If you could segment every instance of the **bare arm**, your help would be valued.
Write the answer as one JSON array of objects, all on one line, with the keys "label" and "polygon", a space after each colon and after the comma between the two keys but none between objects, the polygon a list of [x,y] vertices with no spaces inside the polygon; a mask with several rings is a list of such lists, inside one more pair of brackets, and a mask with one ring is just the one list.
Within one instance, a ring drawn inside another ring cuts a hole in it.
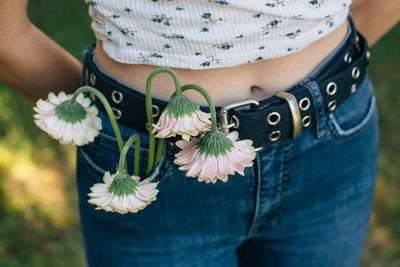
[{"label": "bare arm", "polygon": [[29,99],[34,100],[47,97],[49,91],[57,92],[61,90],[72,92],[79,87],[81,71],[81,63],[48,37],[31,23],[28,18],[26,12],[28,0],[0,0],[0,34],[1,38],[0,47],[0,80]]},{"label": "bare arm", "polygon": [[357,28],[366,38],[370,46],[371,46],[396,24],[400,18],[400,0],[353,0],[350,9],[353,15],[354,21]]}]

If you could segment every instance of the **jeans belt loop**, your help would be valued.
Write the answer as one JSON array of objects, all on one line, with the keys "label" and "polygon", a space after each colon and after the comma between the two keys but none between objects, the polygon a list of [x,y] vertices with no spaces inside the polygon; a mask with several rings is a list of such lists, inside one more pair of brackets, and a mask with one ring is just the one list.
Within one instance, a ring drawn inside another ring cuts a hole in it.
[{"label": "jeans belt loop", "polygon": [[290,111],[291,111],[293,127],[292,136],[293,139],[297,137],[301,134],[302,130],[302,128],[301,117],[299,108],[296,97],[292,94],[285,91],[282,91],[275,95],[275,96],[279,98],[283,99],[288,103]]}]

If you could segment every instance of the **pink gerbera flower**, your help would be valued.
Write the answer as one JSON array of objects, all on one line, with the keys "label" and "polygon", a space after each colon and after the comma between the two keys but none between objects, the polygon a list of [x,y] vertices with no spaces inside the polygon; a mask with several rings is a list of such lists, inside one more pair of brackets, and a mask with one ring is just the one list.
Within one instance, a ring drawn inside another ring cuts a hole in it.
[{"label": "pink gerbera flower", "polygon": [[157,123],[152,126],[154,126],[153,133],[158,132],[154,137],[161,138],[166,138],[173,137],[177,135],[182,135],[182,139],[189,140],[191,136],[197,136],[201,132],[207,131],[210,129],[211,123],[210,119],[211,115],[200,110],[199,106],[193,103],[189,98],[182,94],[180,95],[173,95],[165,109],[163,111]]},{"label": "pink gerbera flower", "polygon": [[178,164],[180,170],[186,170],[186,176],[191,177],[198,177],[199,182],[205,181],[207,183],[211,182],[215,183],[219,179],[226,183],[228,179],[228,174],[232,175],[236,172],[243,176],[245,168],[252,166],[256,153],[251,140],[245,140],[237,141],[239,133],[235,131],[230,133],[226,136],[220,131],[211,132],[206,133],[204,137],[200,139],[196,138],[190,141],[182,140],[177,141],[176,144],[182,150],[175,155],[174,163]]}]

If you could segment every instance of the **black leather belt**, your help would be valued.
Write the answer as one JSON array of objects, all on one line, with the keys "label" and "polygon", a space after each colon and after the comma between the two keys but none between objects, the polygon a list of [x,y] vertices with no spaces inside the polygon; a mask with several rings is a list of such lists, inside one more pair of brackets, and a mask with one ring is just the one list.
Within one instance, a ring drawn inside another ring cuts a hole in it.
[{"label": "black leather belt", "polygon": [[[233,103],[224,107],[217,107],[220,126],[223,131],[228,132],[230,128],[239,132],[239,139],[252,139],[254,148],[259,148],[285,139],[297,137],[304,130],[314,125],[316,120],[316,106],[309,90],[305,87],[303,82],[293,88],[279,93],[271,98],[261,101],[249,99]],[[369,50],[366,39],[352,26],[353,35],[349,38],[345,48],[339,58],[316,77],[311,77],[318,85],[321,91],[325,112],[328,113],[333,111],[357,90],[365,75],[369,61]],[[85,53],[85,62],[84,66],[88,74],[88,84],[96,88],[103,93],[111,105],[119,123],[141,132],[148,133],[146,126],[147,121],[145,103],[145,95],[132,89],[112,78],[105,76],[93,62],[93,53]],[[161,110],[166,106],[167,102],[153,98],[152,103]],[[95,104],[101,111],[106,112],[99,100],[95,98]],[[237,107],[250,104],[250,109],[241,109]],[[208,107],[201,107],[202,111],[207,111]]]}]

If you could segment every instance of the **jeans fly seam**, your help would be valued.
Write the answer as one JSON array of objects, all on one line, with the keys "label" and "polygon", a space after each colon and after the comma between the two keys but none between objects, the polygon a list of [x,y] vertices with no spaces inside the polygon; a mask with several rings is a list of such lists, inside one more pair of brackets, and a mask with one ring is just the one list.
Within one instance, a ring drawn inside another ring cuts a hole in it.
[{"label": "jeans fly seam", "polygon": [[282,168],[281,177],[281,183],[280,198],[278,208],[278,215],[282,214],[284,208],[286,203],[287,193],[288,182],[289,172],[289,164],[291,153],[291,145],[290,140],[288,140],[282,145],[284,145],[283,156]]},{"label": "jeans fly seam", "polygon": [[253,217],[250,223],[250,225],[249,229],[247,233],[247,236],[250,237],[256,234],[254,231],[254,229],[255,229],[259,211],[260,193],[261,182],[260,179],[260,165],[257,159],[258,157],[259,159],[259,155],[257,155],[255,160],[254,177],[257,181],[256,182],[256,197],[255,195],[256,201],[255,208]]}]

